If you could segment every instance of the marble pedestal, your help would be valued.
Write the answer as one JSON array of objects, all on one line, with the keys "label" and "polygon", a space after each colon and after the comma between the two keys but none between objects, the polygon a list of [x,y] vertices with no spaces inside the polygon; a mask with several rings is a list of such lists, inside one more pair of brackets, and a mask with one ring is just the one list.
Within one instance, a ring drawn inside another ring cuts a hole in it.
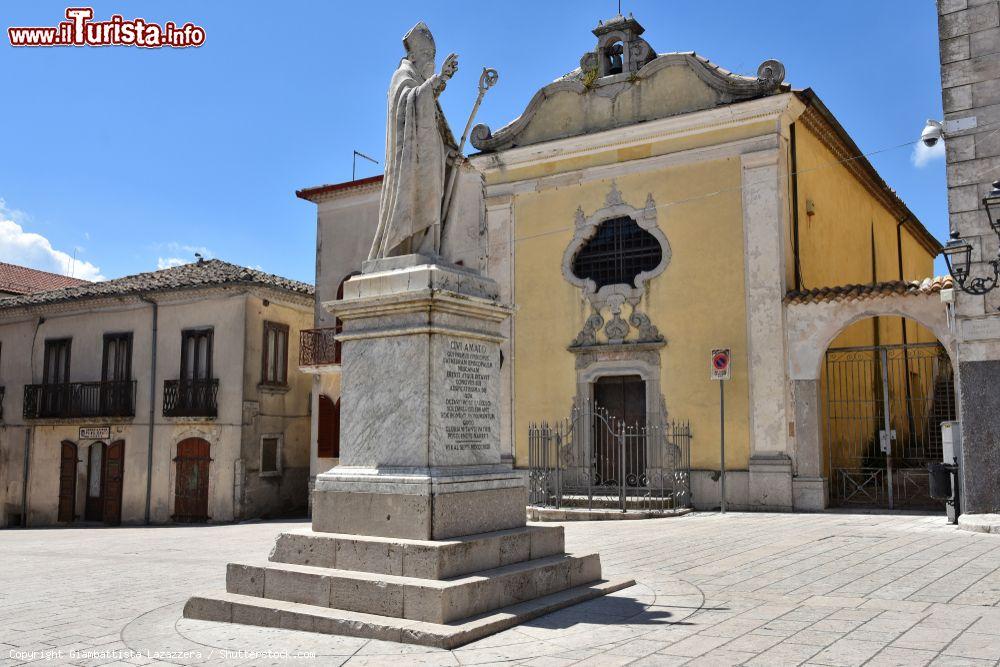
[{"label": "marble pedestal", "polygon": [[395,640],[451,648],[512,626],[550,611],[632,585],[632,580],[603,581],[598,554],[569,555],[564,552],[562,527],[526,526],[527,491],[523,474],[501,459],[499,437],[500,326],[511,310],[499,302],[496,283],[474,271],[413,255],[366,263],[362,274],[346,282],[343,300],[322,304],[342,321],[341,464],[317,477],[313,493],[313,530],[280,536],[267,566],[229,564],[226,592],[192,598],[184,609],[187,617]]}]

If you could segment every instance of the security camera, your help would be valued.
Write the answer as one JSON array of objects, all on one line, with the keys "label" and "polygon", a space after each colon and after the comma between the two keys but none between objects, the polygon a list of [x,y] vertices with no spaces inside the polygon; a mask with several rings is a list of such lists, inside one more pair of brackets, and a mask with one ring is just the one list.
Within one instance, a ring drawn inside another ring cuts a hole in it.
[{"label": "security camera", "polygon": [[921,140],[924,145],[928,147],[934,147],[940,140],[944,139],[944,129],[942,123],[929,118],[921,134]]}]

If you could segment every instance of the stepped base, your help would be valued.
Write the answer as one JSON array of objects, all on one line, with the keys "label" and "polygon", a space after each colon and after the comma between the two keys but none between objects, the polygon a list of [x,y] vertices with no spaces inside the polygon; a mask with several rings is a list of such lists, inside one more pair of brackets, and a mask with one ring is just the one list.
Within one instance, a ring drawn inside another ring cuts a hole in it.
[{"label": "stepped base", "polygon": [[560,526],[523,526],[518,528],[432,541],[317,532],[310,529],[300,529],[279,535],[268,559],[273,562],[427,579],[446,579],[524,561],[562,554],[564,550],[564,529]]},{"label": "stepped base", "polygon": [[566,554],[563,527],[533,525],[442,540],[422,540],[316,532],[306,529],[279,535],[266,565],[228,564],[225,593],[191,598],[185,608],[184,617],[382,639],[444,647],[458,646],[554,610],[634,584],[630,581],[609,582],[601,578],[600,557],[596,554]]},{"label": "stepped base", "polygon": [[448,649],[452,649],[518,625],[552,612],[632,586],[633,580],[598,581],[515,604],[456,622],[440,624],[377,615],[221,592],[192,598],[185,604],[184,613],[185,618],[306,631],[405,643]]}]

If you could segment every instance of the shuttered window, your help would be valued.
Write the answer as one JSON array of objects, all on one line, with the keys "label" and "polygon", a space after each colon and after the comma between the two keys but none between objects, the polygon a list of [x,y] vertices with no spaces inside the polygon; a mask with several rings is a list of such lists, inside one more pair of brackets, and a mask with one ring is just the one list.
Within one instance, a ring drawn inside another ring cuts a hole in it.
[{"label": "shuttered window", "polygon": [[278,385],[282,386],[287,384],[287,367],[289,326],[265,320],[263,334],[262,383],[272,385]]}]

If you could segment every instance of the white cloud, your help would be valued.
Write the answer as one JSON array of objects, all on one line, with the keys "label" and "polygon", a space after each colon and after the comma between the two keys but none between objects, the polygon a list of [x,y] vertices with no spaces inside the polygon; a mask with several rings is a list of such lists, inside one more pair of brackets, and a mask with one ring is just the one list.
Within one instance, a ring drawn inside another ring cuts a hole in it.
[{"label": "white cloud", "polygon": [[170,257],[166,258],[160,257],[157,260],[157,269],[160,270],[182,265],[190,262],[190,260],[176,257]]},{"label": "white cloud", "polygon": [[98,267],[91,263],[74,257],[68,253],[55,249],[47,238],[39,234],[26,231],[14,218],[24,218],[23,214],[7,209],[4,202],[0,199],[0,261],[11,263],[88,280],[106,280]]},{"label": "white cloud", "polygon": [[930,162],[934,160],[945,158],[945,145],[944,141],[939,141],[932,147],[927,146],[921,141],[917,141],[911,155],[911,160],[914,166],[921,168],[925,166]]}]

